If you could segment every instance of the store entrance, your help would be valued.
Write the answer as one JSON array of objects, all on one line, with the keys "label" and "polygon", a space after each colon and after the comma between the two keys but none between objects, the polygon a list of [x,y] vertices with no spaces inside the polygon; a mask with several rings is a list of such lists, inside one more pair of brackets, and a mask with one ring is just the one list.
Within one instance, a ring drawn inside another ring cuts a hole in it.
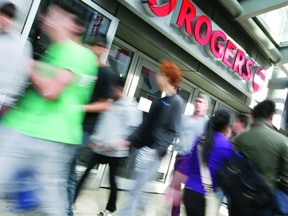
[{"label": "store entrance", "polygon": [[[159,68],[159,63],[155,62],[147,57],[140,55],[135,70],[128,93],[128,96],[137,100],[139,104],[138,108],[143,111],[143,118],[148,113],[152,102],[154,99],[159,98],[163,96],[163,92],[161,92],[156,83],[156,73]],[[173,143],[171,143],[170,147],[167,152],[166,156],[162,159],[161,163],[154,180],[146,185],[144,191],[154,193],[163,193],[169,183],[175,160],[176,152],[172,151],[172,147]],[[132,149],[130,154],[128,158],[123,161],[120,166],[118,176],[119,188],[127,190],[132,188],[133,184],[133,180],[131,180],[131,173],[137,153],[137,149]],[[188,113],[192,103],[191,103],[195,89],[194,87],[184,80],[180,85],[178,93],[184,100],[184,105],[183,114]],[[108,166],[106,166],[102,181],[101,182],[101,187],[109,187],[109,175]]]}]

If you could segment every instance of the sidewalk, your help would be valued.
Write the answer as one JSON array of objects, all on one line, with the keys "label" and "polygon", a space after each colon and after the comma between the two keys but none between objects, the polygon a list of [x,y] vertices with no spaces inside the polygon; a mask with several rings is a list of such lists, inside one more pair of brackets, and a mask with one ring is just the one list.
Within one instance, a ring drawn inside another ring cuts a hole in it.
[{"label": "sidewalk", "polygon": [[[109,194],[110,190],[108,189],[101,188],[96,190],[83,190],[80,194],[74,207],[74,216],[97,216],[99,212],[105,209]],[[134,216],[170,216],[171,208],[170,204],[165,200],[164,195],[158,194],[153,194],[147,193],[147,207],[144,212],[139,212]],[[42,215],[36,212],[31,212],[27,214],[21,213],[13,213],[9,211],[11,206],[3,200],[0,204],[1,209],[4,210],[5,208],[5,212],[0,212],[0,216],[39,216]],[[123,205],[124,199],[125,201],[125,196],[127,192],[119,191],[118,201],[117,206],[119,211]],[[225,206],[220,207],[220,212],[219,216],[228,216],[227,210]],[[184,206],[182,206],[181,212],[181,216],[186,216]],[[115,215],[117,216],[117,211]]]},{"label": "sidewalk", "polygon": [[[95,216],[101,211],[105,209],[106,203],[108,199],[109,193],[109,189],[100,188],[96,190],[83,190],[79,196],[76,203],[74,207],[75,216]],[[137,216],[170,216],[171,208],[169,203],[165,200],[164,195],[158,194],[147,194],[147,207],[144,212],[137,212]],[[125,194],[128,192],[120,191],[119,193],[117,206],[119,211],[122,206],[125,199]],[[225,206],[221,206],[220,212],[220,216],[228,216],[227,210]],[[186,216],[184,206],[182,206],[181,216]]]}]

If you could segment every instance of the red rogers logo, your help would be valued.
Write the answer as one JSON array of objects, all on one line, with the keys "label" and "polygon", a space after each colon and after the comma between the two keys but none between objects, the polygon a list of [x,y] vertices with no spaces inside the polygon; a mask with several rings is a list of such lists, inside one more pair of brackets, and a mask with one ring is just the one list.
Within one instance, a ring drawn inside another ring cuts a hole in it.
[{"label": "red rogers logo", "polygon": [[173,12],[171,23],[174,27],[181,29],[181,32],[190,37],[192,42],[204,46],[209,56],[221,60],[223,64],[232,69],[241,78],[248,82],[249,91],[254,92],[260,91],[265,82],[266,77],[265,74],[266,72],[264,66],[256,66],[255,61],[245,54],[245,52],[230,40],[223,31],[219,30],[213,31],[210,18],[205,15],[196,16],[197,11],[196,8],[190,0],[171,0],[167,3],[160,5],[158,4],[157,0],[142,0],[142,4],[145,9],[151,16],[164,17]]},{"label": "red rogers logo", "polygon": [[[167,3],[163,4],[164,5],[159,6],[157,0],[142,0],[142,3],[144,7],[150,15],[155,15],[159,17],[163,17],[169,15],[174,9],[176,5],[176,0],[171,0]],[[151,14],[150,11],[151,11],[154,14]],[[150,10],[149,12],[149,8]]]}]

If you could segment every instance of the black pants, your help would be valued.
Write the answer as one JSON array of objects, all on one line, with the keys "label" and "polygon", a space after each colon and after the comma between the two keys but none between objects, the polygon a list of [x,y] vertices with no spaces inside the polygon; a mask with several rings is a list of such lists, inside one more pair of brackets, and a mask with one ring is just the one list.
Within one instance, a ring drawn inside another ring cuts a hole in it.
[{"label": "black pants", "polygon": [[186,211],[187,216],[204,216],[205,214],[205,200],[204,195],[189,189],[186,188],[185,187],[183,200]]},{"label": "black pants", "polygon": [[111,189],[109,199],[107,204],[106,209],[112,212],[116,211],[117,190],[116,178],[116,174],[118,169],[119,161],[124,158],[110,157],[94,153],[84,173],[78,183],[75,196],[75,201],[84,183],[90,172],[94,167],[95,165],[100,164],[109,164],[109,172],[110,170],[109,177],[110,185]]}]

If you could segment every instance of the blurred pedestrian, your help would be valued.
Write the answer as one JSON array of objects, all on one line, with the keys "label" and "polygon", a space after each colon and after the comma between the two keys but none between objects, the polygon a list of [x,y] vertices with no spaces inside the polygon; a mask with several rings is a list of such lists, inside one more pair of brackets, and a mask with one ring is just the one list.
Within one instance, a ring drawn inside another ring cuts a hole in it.
[{"label": "blurred pedestrian", "polygon": [[139,125],[142,120],[142,112],[137,108],[137,104],[124,96],[123,91],[124,83],[122,79],[119,79],[119,82],[114,85],[113,90],[113,103],[109,106],[108,110],[101,113],[98,122],[91,138],[91,142],[90,146],[93,150],[95,152],[92,157],[85,172],[82,176],[77,186],[76,199],[91,169],[98,164],[109,164],[109,178],[111,190],[108,202],[105,209],[98,214],[101,216],[107,216],[116,211],[117,191],[116,176],[119,165],[124,158],[128,156],[130,148],[123,144],[123,141],[127,139]]},{"label": "blurred pedestrian", "polygon": [[[174,145],[173,150],[177,151],[177,154],[174,166],[174,170],[177,170],[177,168],[181,162],[185,157],[189,156],[191,152],[192,146],[197,138],[203,133],[206,127],[207,123],[209,119],[207,115],[207,112],[209,108],[210,98],[205,94],[199,93],[196,98],[194,104],[195,108],[192,116],[188,116],[184,115],[182,117],[182,125],[180,135],[180,142]],[[171,216],[180,216],[180,211],[181,203],[174,203],[171,212]]]},{"label": "blurred pedestrian", "polygon": [[[205,197],[208,193],[212,192],[216,195],[217,184],[216,175],[219,170],[226,160],[230,159],[234,154],[232,145],[225,135],[227,130],[229,130],[231,117],[230,113],[226,110],[217,110],[208,122],[208,124],[204,134],[198,139],[193,147],[191,155],[181,162],[174,174],[172,182],[170,187],[175,191],[181,190],[181,184],[184,183],[185,185],[183,200],[186,210],[187,216],[203,216],[208,214],[205,213],[206,207],[206,202]],[[202,167],[206,167],[208,173],[208,177],[203,174]],[[206,184],[208,178],[211,183]],[[213,215],[216,215],[217,212],[213,212]],[[177,197],[181,199],[181,195]],[[220,199],[219,202],[219,207],[220,205]]]},{"label": "blurred pedestrian", "polygon": [[119,215],[124,216],[134,216],[138,205],[140,208],[145,206],[140,197],[141,192],[145,184],[153,178],[160,164],[161,158],[166,154],[168,146],[173,143],[173,140],[180,134],[180,127],[181,115],[183,108],[183,102],[180,96],[176,95],[177,84],[181,81],[182,73],[174,63],[166,61],[162,61],[160,64],[160,70],[156,78],[157,84],[161,91],[165,92],[166,96],[162,98],[156,99],[153,101],[149,112],[140,126],[128,139],[127,145],[130,141],[133,146],[140,148],[139,152],[136,158],[135,167],[133,174],[135,180],[135,184],[132,190],[128,192],[128,198],[124,204],[124,208],[121,210]]},{"label": "blurred pedestrian", "polygon": [[[97,73],[96,66],[97,59],[95,55],[88,49],[78,44],[73,41],[78,33],[76,20],[81,17],[78,11],[69,4],[62,2],[51,4],[46,14],[41,17],[41,29],[53,42],[40,62],[34,62],[33,67],[30,72],[30,81],[32,85],[25,93],[15,108],[11,108],[4,116],[1,122],[0,131],[1,147],[0,158],[0,171],[1,193],[6,192],[4,183],[11,181],[11,177],[16,173],[26,169],[33,170],[38,176],[38,180],[41,187],[39,198],[41,202],[40,210],[43,214],[56,216],[68,214],[67,180],[71,161],[74,155],[78,145],[82,143],[82,124],[84,113],[80,106],[87,104],[94,85]],[[35,181],[31,179],[30,185],[34,185]]]},{"label": "blurred pedestrian", "polygon": [[234,123],[233,122],[232,135],[233,136],[232,139],[233,139],[240,135],[240,134],[244,132],[248,129],[249,123],[249,117],[245,114],[239,114],[237,115],[236,115]]},{"label": "blurred pedestrian", "polygon": [[23,94],[25,88],[28,81],[28,71],[30,66],[32,54],[32,50],[30,42],[13,30],[13,24],[18,12],[15,5],[9,2],[1,3],[0,10],[0,75],[0,118],[6,110],[14,106],[19,97]]},{"label": "blurred pedestrian", "polygon": [[109,64],[102,62],[102,56],[108,52],[108,41],[105,35],[96,35],[89,38],[86,44],[93,52],[97,56],[99,63],[99,67],[95,67],[95,71],[98,70],[98,75],[95,87],[89,102],[81,108],[85,111],[85,115],[83,123],[83,136],[82,145],[78,147],[77,152],[72,162],[68,185],[69,201],[69,216],[73,216],[73,211],[72,206],[74,202],[77,183],[76,167],[78,159],[82,157],[83,159],[88,161],[88,165],[90,163],[92,152],[91,150],[86,148],[90,141],[90,138],[89,138],[93,131],[98,119],[99,113],[108,109],[111,104],[111,100],[109,100],[113,98],[113,87],[117,79],[116,75],[114,73],[112,68]]},{"label": "blurred pedestrian", "polygon": [[[231,210],[232,216],[249,215],[265,216],[280,215],[288,215],[288,146],[288,139],[284,136],[274,129],[272,122],[274,115],[276,106],[274,102],[269,100],[264,100],[255,106],[252,112],[253,122],[251,129],[239,135],[234,142],[235,148],[249,158],[253,165],[259,172],[265,181],[272,189],[276,193],[283,194],[283,197],[281,201],[284,207],[286,206],[286,213],[275,212],[272,205],[266,207],[266,209],[249,206],[238,206],[236,201],[231,203]],[[276,204],[281,204],[276,201]]]}]

